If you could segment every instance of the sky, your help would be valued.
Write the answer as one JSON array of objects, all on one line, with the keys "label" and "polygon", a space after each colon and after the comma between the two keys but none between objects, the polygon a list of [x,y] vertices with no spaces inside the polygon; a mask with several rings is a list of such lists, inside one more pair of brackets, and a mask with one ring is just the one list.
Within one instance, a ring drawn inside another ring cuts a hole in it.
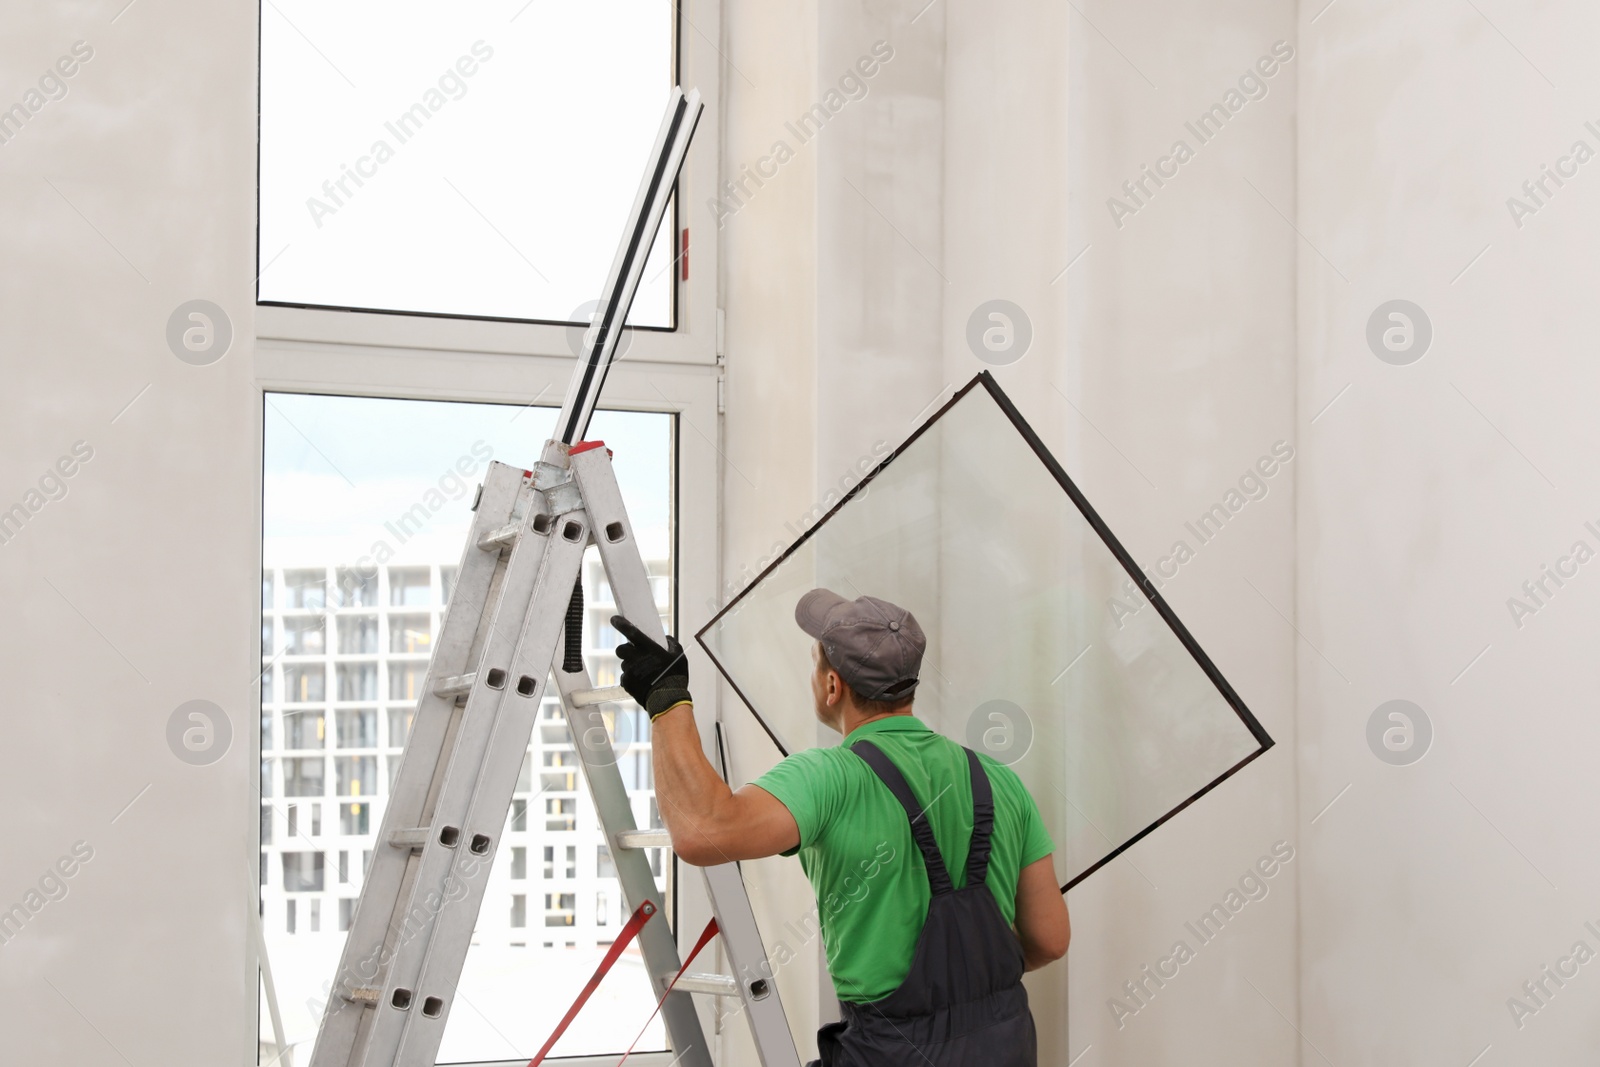
[{"label": "sky", "polygon": [[[355,563],[380,541],[388,544],[397,563],[458,561],[470,522],[472,497],[491,459],[526,468],[537,460],[559,412],[551,407],[271,393],[266,396],[264,458],[264,563],[267,567]],[[645,559],[665,558],[668,552],[671,493],[672,416],[665,413],[597,411],[587,437],[605,440]],[[405,514],[437,488],[446,500],[422,530],[403,541],[385,525]],[[472,473],[460,478],[458,462]]]}]

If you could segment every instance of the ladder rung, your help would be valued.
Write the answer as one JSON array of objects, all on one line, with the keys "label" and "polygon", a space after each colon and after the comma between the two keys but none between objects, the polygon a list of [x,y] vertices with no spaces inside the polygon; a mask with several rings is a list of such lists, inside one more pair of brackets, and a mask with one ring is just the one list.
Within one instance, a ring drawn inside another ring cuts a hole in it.
[{"label": "ladder rung", "polygon": [[575,707],[585,707],[631,699],[626,690],[620,686],[614,686],[589,690],[579,690],[572,692],[570,700]]},{"label": "ladder rung", "polygon": [[[720,996],[737,996],[739,992],[737,981],[734,977],[718,974],[688,972],[678,979],[674,988],[682,991]],[[673,975],[670,973],[663,976],[663,984],[672,980]]]},{"label": "ladder rung", "polygon": [[616,844],[621,849],[642,849],[654,847],[671,847],[670,833],[666,829],[644,830],[623,830],[616,834]]},{"label": "ladder rung", "polygon": [[434,694],[439,697],[452,697],[470,692],[476,677],[476,671],[465,674],[445,677],[434,687]]},{"label": "ladder rung", "polygon": [[485,551],[497,551],[516,542],[521,530],[521,524],[513,522],[492,531],[479,540],[478,547]]},{"label": "ladder rung", "polygon": [[405,849],[415,849],[423,847],[427,842],[431,830],[425,827],[394,830],[388,835],[387,842],[393,847]]},{"label": "ladder rung", "polygon": [[[373,987],[356,987],[341,995],[346,1002],[376,1005],[381,999],[382,989]],[[685,978],[692,977],[685,974]]]}]

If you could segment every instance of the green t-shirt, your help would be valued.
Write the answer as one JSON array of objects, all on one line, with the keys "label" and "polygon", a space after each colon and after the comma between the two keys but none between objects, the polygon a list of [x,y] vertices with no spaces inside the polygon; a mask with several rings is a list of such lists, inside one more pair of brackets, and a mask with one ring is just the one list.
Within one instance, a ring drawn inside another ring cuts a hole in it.
[{"label": "green t-shirt", "polygon": [[[868,738],[901,770],[918,802],[926,807],[942,857],[956,887],[961,887],[974,822],[970,775],[964,750],[911,715],[885,717],[856,728],[839,746],[805,750],[788,757],[754,783],[784,803],[799,827],[799,860],[815,891],[830,974],[840,1000],[865,1003],[887,997],[906,979],[931,896],[924,861],[915,846],[906,812],[865,761],[847,747]],[[980,753],[994,793],[995,820],[986,882],[1008,924],[1014,920],[1016,891],[1021,868],[1053,853],[1054,847],[1034,801],[1013,770]]]}]

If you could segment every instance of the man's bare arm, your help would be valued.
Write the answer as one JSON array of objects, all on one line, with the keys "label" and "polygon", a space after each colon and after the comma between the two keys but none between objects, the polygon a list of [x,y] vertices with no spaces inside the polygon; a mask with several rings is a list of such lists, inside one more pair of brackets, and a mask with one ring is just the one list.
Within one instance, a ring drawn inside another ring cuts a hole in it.
[{"label": "man's bare arm", "polygon": [[1051,854],[1023,868],[1019,877],[1016,900],[1015,926],[1024,951],[1027,971],[1033,971],[1066,955],[1070,940],[1070,920],[1065,900],[1057,882]]},{"label": "man's bare arm", "polygon": [[799,844],[798,826],[787,808],[768,792],[751,784],[732,792],[703,754],[691,704],[681,703],[655,718],[652,724],[653,761],[657,802],[677,855],[691,865],[704,866],[776,855]]}]

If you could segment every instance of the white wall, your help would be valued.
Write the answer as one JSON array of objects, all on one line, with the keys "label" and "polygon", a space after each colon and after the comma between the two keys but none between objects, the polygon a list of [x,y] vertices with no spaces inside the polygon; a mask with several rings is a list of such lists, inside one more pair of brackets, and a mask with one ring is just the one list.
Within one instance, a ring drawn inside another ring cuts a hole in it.
[{"label": "white wall", "polygon": [[[1506,602],[1580,540],[1600,549],[1584,522],[1595,520],[1593,298],[1600,183],[1591,161],[1518,227],[1506,202],[1581,139],[1596,151],[1591,56],[1600,13],[1580,3],[1395,5],[1344,1],[1301,27],[1300,229],[1346,278],[1303,250],[1299,286],[1300,425],[1350,386],[1304,435],[1299,533],[1302,813],[1307,819],[1349,783],[1349,792],[1312,828],[1303,873],[1302,1030],[1335,1063],[1467,1062],[1492,1045],[1481,1063],[1576,1063],[1591,1058],[1600,1036],[1600,982],[1587,964],[1519,1028],[1506,1001],[1560,959],[1580,940],[1599,951],[1593,835],[1600,794],[1589,768],[1595,745],[1593,640],[1600,604],[1586,565],[1518,629]],[[1375,707],[1397,697],[1418,703],[1434,725],[1433,750],[1411,767],[1385,766],[1369,753],[1362,730]],[[1433,345],[1418,363],[1395,367],[1376,360],[1363,336],[1373,309],[1396,297],[1420,304],[1433,323]],[[1312,641],[1349,679],[1343,681],[1308,645]]]},{"label": "white wall", "polygon": [[[254,5],[120,3],[17,5],[6,11],[0,96],[8,107],[80,39],[94,55],[0,152],[0,224],[7,260],[0,295],[0,358],[4,365],[0,498],[9,509],[80,439],[94,455],[0,552],[0,592],[11,620],[0,648],[0,674],[12,692],[0,754],[0,793],[12,827],[0,856],[0,908],[17,903],[78,840],[94,855],[0,952],[0,1025],[7,1062],[243,1063],[255,1054],[256,982],[246,920],[253,871],[251,739],[257,722],[255,607],[259,588],[259,403],[252,359],[255,140]],[[184,364],[166,346],[167,318],[183,301],[213,300],[233,319],[233,349],[209,367]],[[234,738],[224,758],[205,767],[183,763],[167,749],[166,721],[181,703],[208,699],[225,710]],[[217,604],[241,605],[235,626],[217,625]]]}]

